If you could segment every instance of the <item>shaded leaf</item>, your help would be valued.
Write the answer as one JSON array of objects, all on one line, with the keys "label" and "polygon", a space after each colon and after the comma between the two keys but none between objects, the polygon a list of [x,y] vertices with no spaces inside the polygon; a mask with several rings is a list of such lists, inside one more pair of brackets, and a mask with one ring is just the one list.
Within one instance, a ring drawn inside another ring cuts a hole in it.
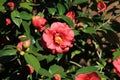
[{"label": "shaded leaf", "polygon": [[29,6],[32,4],[28,2],[23,2],[25,3],[20,3],[20,7],[23,8],[25,8],[29,10],[30,11],[32,11],[32,6]]},{"label": "shaded leaf", "polygon": [[92,33],[96,34],[96,29],[91,27],[88,27],[84,29],[83,32],[91,34],[94,34]]},{"label": "shaded leaf", "polygon": [[73,4],[77,4],[75,5],[80,4],[87,2],[89,0],[73,0]]},{"label": "shaded leaf", "polygon": [[49,77],[53,77],[50,73],[50,72],[43,68],[40,68],[39,73],[40,75]]},{"label": "shaded leaf", "polygon": [[120,55],[120,51],[118,50],[113,53],[113,58],[114,60],[118,58]]},{"label": "shaded leaf", "polygon": [[56,8],[47,8],[50,14],[54,15],[56,11]]}]

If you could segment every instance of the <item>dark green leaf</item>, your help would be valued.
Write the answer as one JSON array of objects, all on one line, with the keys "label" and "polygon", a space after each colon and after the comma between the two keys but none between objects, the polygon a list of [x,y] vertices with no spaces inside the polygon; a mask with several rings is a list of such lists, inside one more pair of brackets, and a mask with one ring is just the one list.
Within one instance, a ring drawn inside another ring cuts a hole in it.
[{"label": "dark green leaf", "polygon": [[80,34],[79,31],[74,29],[73,32],[74,30],[74,35],[76,36]]},{"label": "dark green leaf", "polygon": [[31,14],[27,12],[23,11],[21,12],[20,13],[20,18],[26,20],[31,20],[32,18],[32,14]]},{"label": "dark green leaf", "polygon": [[49,71],[53,76],[55,73],[59,73],[57,74],[64,72],[64,69],[62,67],[55,64],[51,66],[50,66]]},{"label": "dark green leaf", "polygon": [[50,14],[54,15],[56,11],[56,8],[47,8]]},{"label": "dark green leaf", "polygon": [[74,30],[74,25],[72,21],[69,17],[63,15],[59,16],[70,25],[70,28],[71,26]]},{"label": "dark green leaf", "polygon": [[35,70],[37,72],[37,74],[40,68],[40,64],[36,57],[31,54],[26,53],[25,52],[24,57],[27,63],[31,65]]},{"label": "dark green leaf", "polygon": [[28,21],[23,21],[22,24],[27,36],[31,35],[30,34],[30,27],[31,21],[27,22]]},{"label": "dark green leaf", "polygon": [[11,17],[13,22],[14,22],[19,28],[22,22],[22,18],[21,20],[20,15],[18,11],[17,10],[13,10],[15,11],[11,12]]},{"label": "dark green leaf", "polygon": [[57,10],[58,8],[59,15],[63,15],[65,12],[65,6],[64,8],[63,4],[59,3],[57,5]]},{"label": "dark green leaf", "polygon": [[94,66],[90,66],[88,67],[84,67],[80,69],[76,72],[76,75],[83,73],[95,72],[99,69],[98,68]]},{"label": "dark green leaf", "polygon": [[76,4],[81,4],[87,2],[89,0],[73,0],[73,4],[78,5]]}]

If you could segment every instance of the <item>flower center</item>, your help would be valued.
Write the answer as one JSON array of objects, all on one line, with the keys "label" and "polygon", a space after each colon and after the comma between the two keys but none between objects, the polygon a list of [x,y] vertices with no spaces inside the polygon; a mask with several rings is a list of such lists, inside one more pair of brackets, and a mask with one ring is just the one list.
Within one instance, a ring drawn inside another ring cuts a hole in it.
[{"label": "flower center", "polygon": [[57,44],[61,44],[62,42],[62,38],[58,36],[55,36],[55,41]]}]

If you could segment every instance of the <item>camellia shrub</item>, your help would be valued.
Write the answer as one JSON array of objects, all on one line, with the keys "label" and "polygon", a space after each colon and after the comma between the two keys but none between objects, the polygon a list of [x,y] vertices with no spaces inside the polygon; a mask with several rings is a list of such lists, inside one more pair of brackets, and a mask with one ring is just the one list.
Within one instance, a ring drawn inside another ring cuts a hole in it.
[{"label": "camellia shrub", "polygon": [[0,0],[0,80],[120,80],[120,40],[120,16],[120,0]]}]

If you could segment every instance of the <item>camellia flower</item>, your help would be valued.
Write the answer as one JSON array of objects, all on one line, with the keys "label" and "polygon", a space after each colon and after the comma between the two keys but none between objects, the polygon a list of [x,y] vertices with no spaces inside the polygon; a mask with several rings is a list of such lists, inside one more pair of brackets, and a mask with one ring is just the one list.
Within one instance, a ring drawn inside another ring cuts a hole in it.
[{"label": "camellia flower", "polygon": [[92,72],[91,73],[85,74],[78,74],[75,78],[75,80],[101,80],[101,78],[96,74],[98,73]]},{"label": "camellia flower", "polygon": [[74,33],[70,27],[65,23],[58,22],[54,22],[51,26],[50,28],[46,29],[42,36],[42,43],[43,47],[49,49],[53,54],[56,53],[60,53],[67,52],[69,49],[70,48],[73,46],[72,43],[74,40]]},{"label": "camellia flower", "polygon": [[8,2],[7,4],[10,8],[12,11],[15,7],[15,6],[14,2]]},{"label": "camellia flower", "polygon": [[41,32],[44,30],[47,23],[47,20],[46,19],[39,16],[33,16],[32,21],[32,23],[35,27],[36,28]]},{"label": "camellia flower", "polygon": [[113,61],[114,71],[120,78],[120,56],[115,60]]},{"label": "camellia flower", "polygon": [[8,18],[6,18],[6,25],[7,27],[10,23],[11,25],[11,20]]},{"label": "camellia flower", "polygon": [[70,11],[65,15],[68,17],[73,21],[74,24],[75,22],[75,12],[74,11]]},{"label": "camellia flower", "polygon": [[54,79],[57,80],[61,80],[61,78],[59,74],[54,74]]},{"label": "camellia flower", "polygon": [[104,12],[106,9],[106,5],[103,1],[99,1],[97,5],[97,7],[100,12]]}]

